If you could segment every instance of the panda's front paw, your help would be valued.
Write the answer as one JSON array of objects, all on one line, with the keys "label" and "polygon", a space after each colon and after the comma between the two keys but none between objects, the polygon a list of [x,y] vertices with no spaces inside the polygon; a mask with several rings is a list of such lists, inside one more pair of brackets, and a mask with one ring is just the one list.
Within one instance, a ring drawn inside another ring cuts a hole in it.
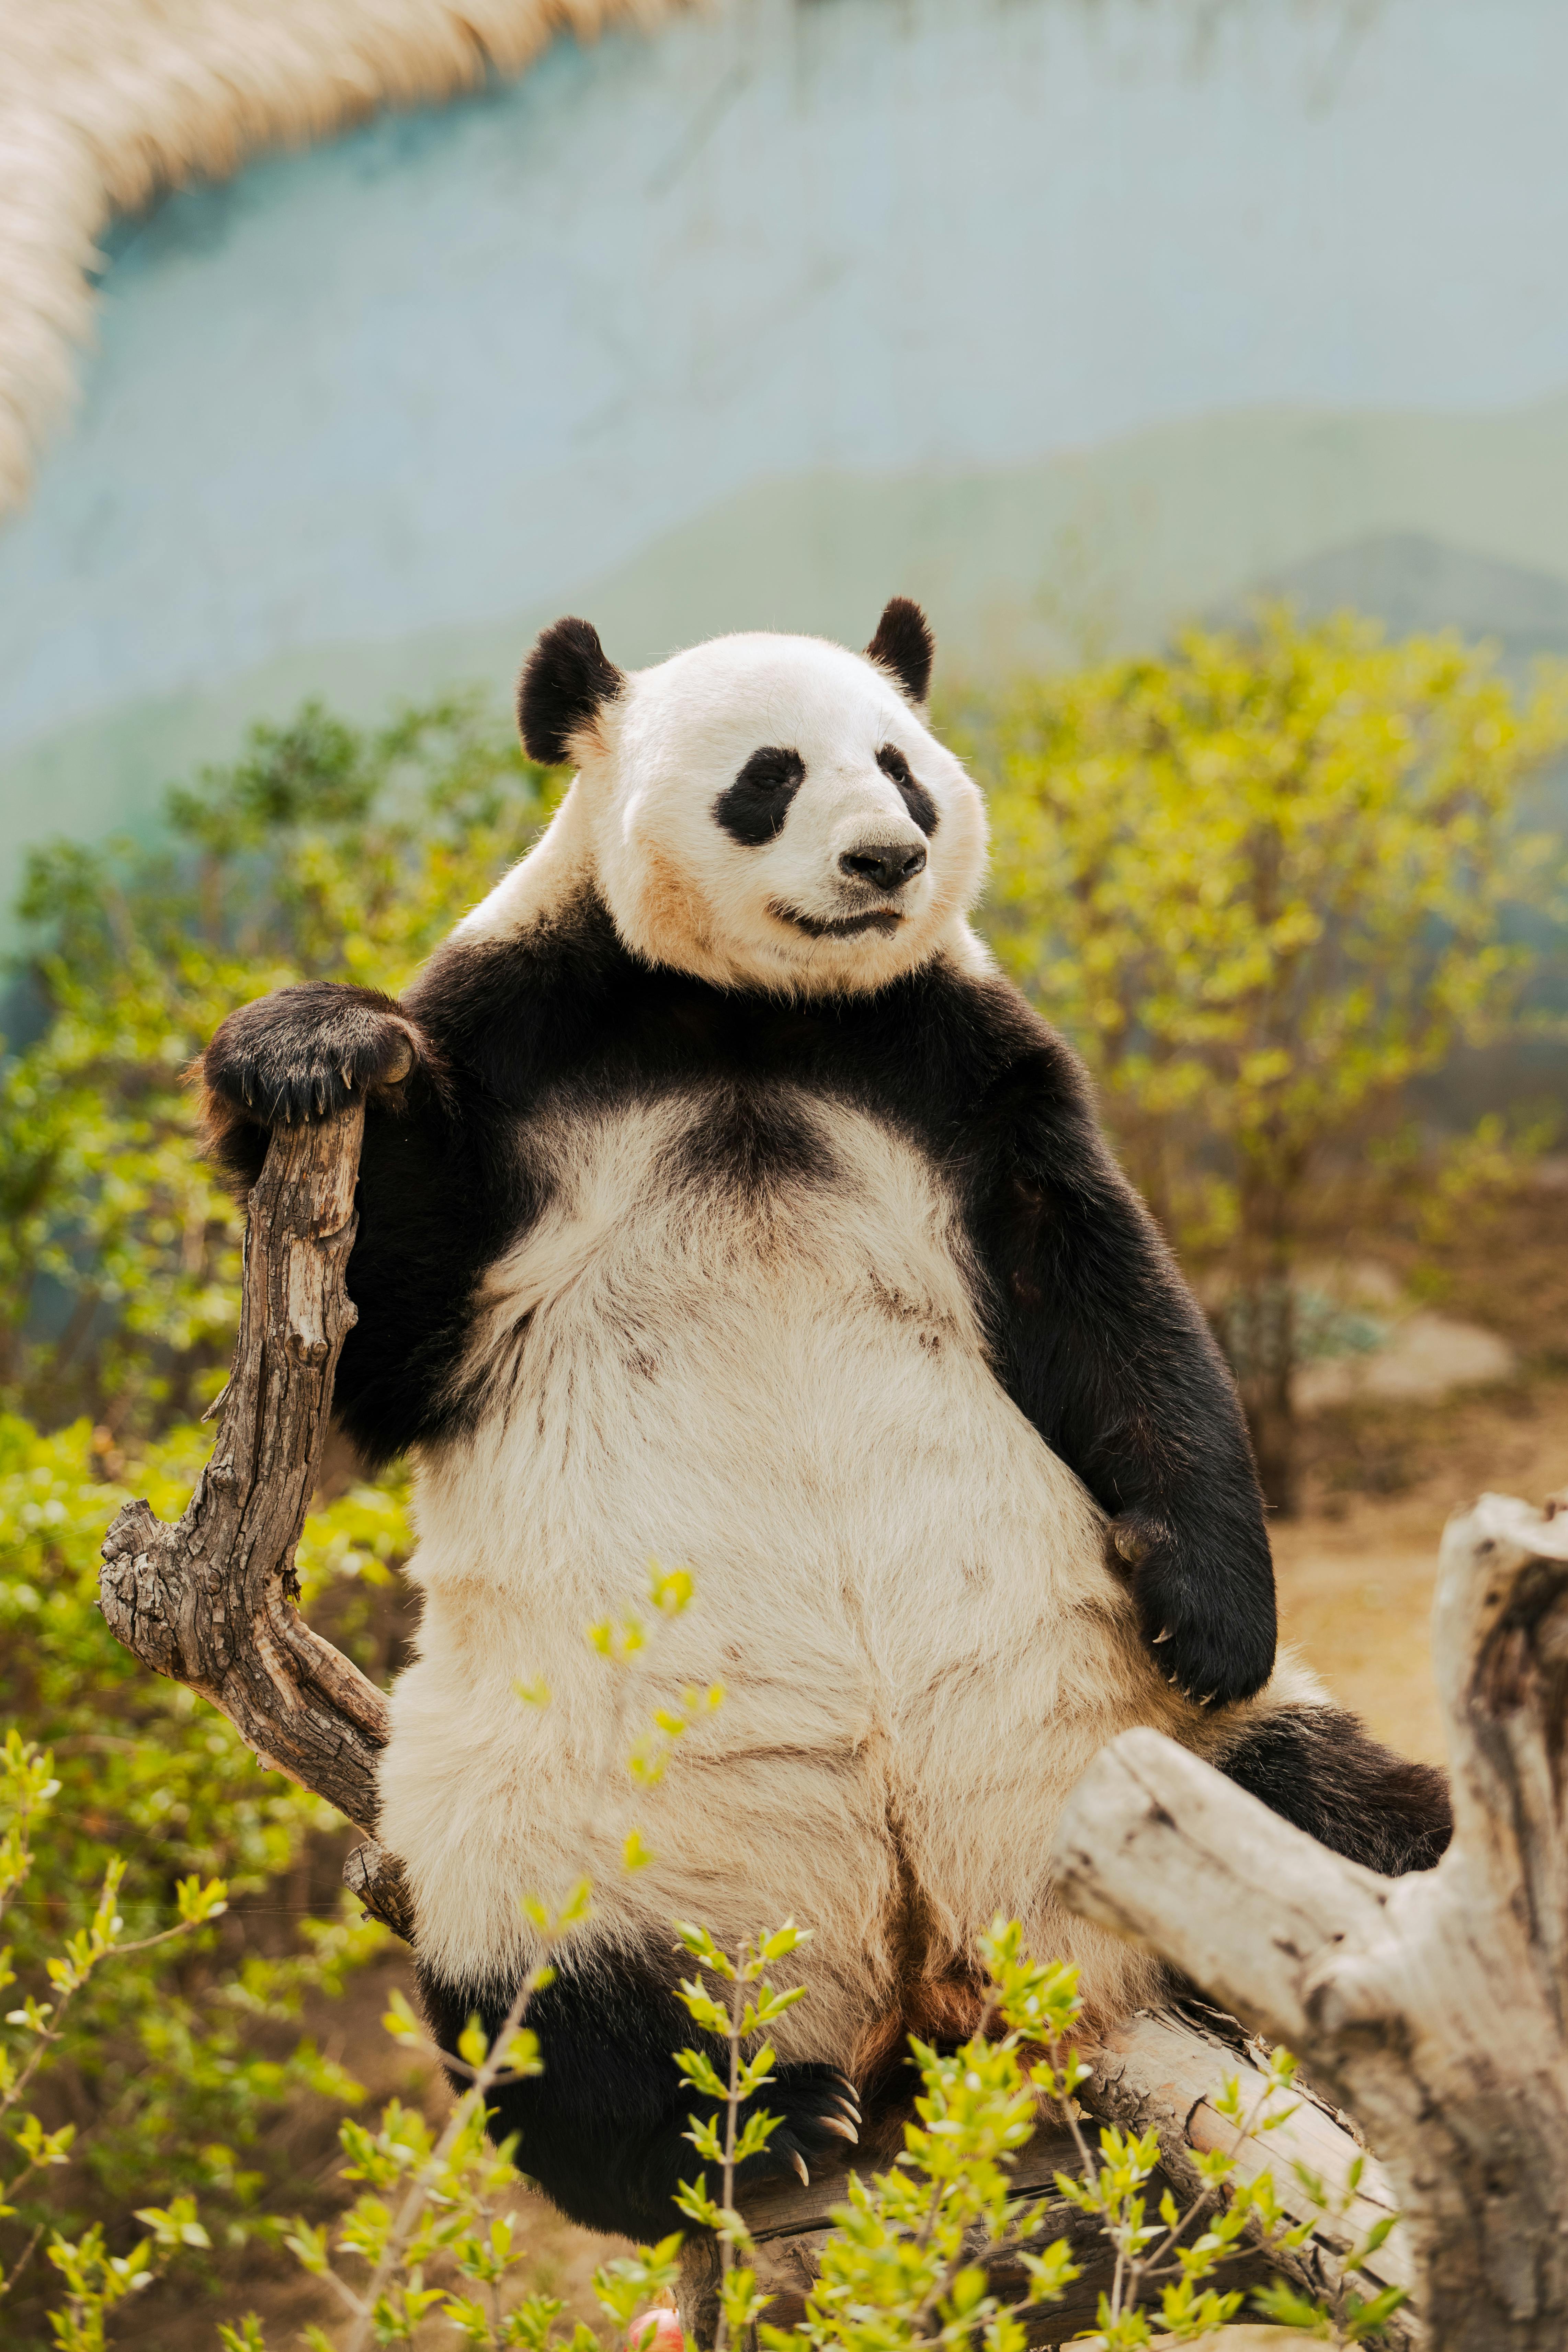
[{"label": "panda's front paw", "polygon": [[779,2118],[763,2152],[746,2160],[737,2170],[737,2180],[742,2187],[794,2179],[809,2187],[813,2175],[843,2159],[847,2147],[857,2145],[861,2117],[858,2094],[847,2076],[827,2064],[803,2063],[779,2066],[770,2083],[739,2111],[742,2124],[752,2105]]},{"label": "panda's front paw", "polygon": [[1130,1576],[1143,1638],[1165,1680],[1194,1705],[1216,1708],[1251,1696],[1267,1683],[1274,1664],[1278,1634],[1272,1574],[1266,1546],[1258,1558],[1237,1561],[1197,1556],[1165,1521],[1147,1513],[1129,1512],[1111,1521],[1110,1533],[1116,1561]]},{"label": "panda's front paw", "polygon": [[222,1024],[203,1057],[202,1075],[211,1091],[256,1127],[289,1125],[338,1111],[351,1101],[401,1084],[421,1057],[421,1033],[392,1000],[371,991],[324,982],[286,989],[240,1008]]}]

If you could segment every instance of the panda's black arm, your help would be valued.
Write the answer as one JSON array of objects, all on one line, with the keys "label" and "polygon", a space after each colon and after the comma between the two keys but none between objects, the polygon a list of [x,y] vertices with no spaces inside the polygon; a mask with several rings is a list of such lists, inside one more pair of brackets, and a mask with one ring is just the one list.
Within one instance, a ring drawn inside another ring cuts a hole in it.
[{"label": "panda's black arm", "polygon": [[398,1002],[369,989],[316,982],[280,991],[238,1009],[217,1030],[201,1062],[206,1150],[242,1196],[258,1177],[273,1125],[326,1114],[361,1098],[366,1110],[358,1194],[359,1230],[346,1273],[358,1319],[342,1349],[334,1389],[334,1417],[370,1465],[380,1465],[437,1431],[455,1413],[454,1382],[474,1276],[492,1243],[500,1210],[482,1111],[428,1026]]},{"label": "panda's black arm", "polygon": [[991,1280],[999,1370],[1015,1401],[1111,1517],[1114,1556],[1130,1574],[1145,1636],[1166,1675],[1194,1698],[1223,1704],[1256,1692],[1272,1671],[1277,1635],[1274,1580],[1263,1504],[1239,1400],[1207,1323],[1146,1211],[1117,1167],[1098,1129],[1082,1071],[1059,1041],[1048,1037],[1011,1071],[987,1127],[994,1142],[982,1176],[975,1234]]}]

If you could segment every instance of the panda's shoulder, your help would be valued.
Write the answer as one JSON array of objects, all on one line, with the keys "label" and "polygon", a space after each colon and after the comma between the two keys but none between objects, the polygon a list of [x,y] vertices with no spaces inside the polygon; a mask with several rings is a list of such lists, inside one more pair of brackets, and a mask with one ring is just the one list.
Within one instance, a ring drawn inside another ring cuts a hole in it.
[{"label": "panda's shoulder", "polygon": [[894,1090],[910,1114],[938,1104],[965,1122],[976,1143],[988,1137],[1002,1149],[1020,1129],[1046,1124],[1074,1128],[1094,1123],[1092,1085],[1079,1054],[994,966],[943,954],[892,992],[880,1039]]},{"label": "panda's shoulder", "polygon": [[622,943],[602,898],[589,889],[542,919],[502,936],[468,937],[462,926],[437,950],[405,995],[405,1004],[456,1070],[478,1078],[504,1096],[515,1083],[542,1080],[555,1062],[569,1066],[581,1057],[590,1039],[626,1019],[636,997],[639,967]]}]

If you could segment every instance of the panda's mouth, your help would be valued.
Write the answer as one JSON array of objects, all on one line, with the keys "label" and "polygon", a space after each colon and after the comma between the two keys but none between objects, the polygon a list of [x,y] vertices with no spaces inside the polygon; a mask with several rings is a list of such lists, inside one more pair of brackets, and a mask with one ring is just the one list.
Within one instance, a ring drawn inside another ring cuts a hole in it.
[{"label": "panda's mouth", "polygon": [[889,937],[899,928],[903,919],[897,910],[887,908],[872,908],[859,914],[830,920],[809,915],[775,901],[768,909],[776,919],[790,925],[814,939],[846,939],[874,931]]}]

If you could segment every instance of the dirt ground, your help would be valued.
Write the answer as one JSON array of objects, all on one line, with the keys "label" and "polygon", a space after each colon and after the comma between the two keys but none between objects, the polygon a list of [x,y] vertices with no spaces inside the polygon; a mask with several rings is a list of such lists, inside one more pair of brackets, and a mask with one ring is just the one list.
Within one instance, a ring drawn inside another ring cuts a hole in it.
[{"label": "dirt ground", "polygon": [[1379,1737],[1411,1756],[1441,1763],[1443,1749],[1430,1658],[1429,1622],[1439,1543],[1446,1520],[1485,1490],[1518,1495],[1535,1504],[1568,1486],[1568,1378],[1559,1375],[1412,1413],[1385,1413],[1358,1433],[1362,1462],[1415,1454],[1409,1482],[1390,1494],[1330,1484],[1355,1470],[1358,1456],[1317,1436],[1321,1453],[1307,1511],[1273,1530],[1283,1634],[1324,1679],[1335,1699],[1362,1716]]},{"label": "dirt ground", "polygon": [[[1544,1188],[1487,1227],[1415,1262],[1393,1243],[1386,1255],[1423,1297],[1500,1332],[1517,1350],[1521,1373],[1510,1384],[1430,1403],[1363,1404],[1318,1415],[1303,1431],[1301,1515],[1274,1528],[1283,1634],[1321,1675],[1332,1696],[1401,1751],[1441,1763],[1443,1749],[1429,1652],[1429,1621],[1439,1541],[1447,1518],[1489,1488],[1539,1501],[1568,1486],[1568,1192]],[[288,2254],[258,2246],[221,2256],[207,2289],[188,2279],[154,2288],[121,2320],[113,2340],[138,2352],[214,2352],[217,2322],[254,2308],[263,2318],[270,2352],[292,2352],[307,2322],[329,2326],[338,2315],[326,2292],[300,2273]],[[367,2086],[366,2114],[394,2095],[444,2111],[446,2090],[386,2039],[378,2023],[393,1985],[408,1983],[406,1963],[390,1956],[309,2022]],[[597,2319],[589,2289],[594,2265],[625,2247],[573,2228],[531,2198],[518,2208],[534,2248],[536,2288],[563,2295],[574,2315]],[[340,2199],[333,2121],[318,2105],[300,2105],[275,2126],[303,2208],[321,2216]],[[452,2342],[444,2326],[421,2335],[420,2347]]]}]

